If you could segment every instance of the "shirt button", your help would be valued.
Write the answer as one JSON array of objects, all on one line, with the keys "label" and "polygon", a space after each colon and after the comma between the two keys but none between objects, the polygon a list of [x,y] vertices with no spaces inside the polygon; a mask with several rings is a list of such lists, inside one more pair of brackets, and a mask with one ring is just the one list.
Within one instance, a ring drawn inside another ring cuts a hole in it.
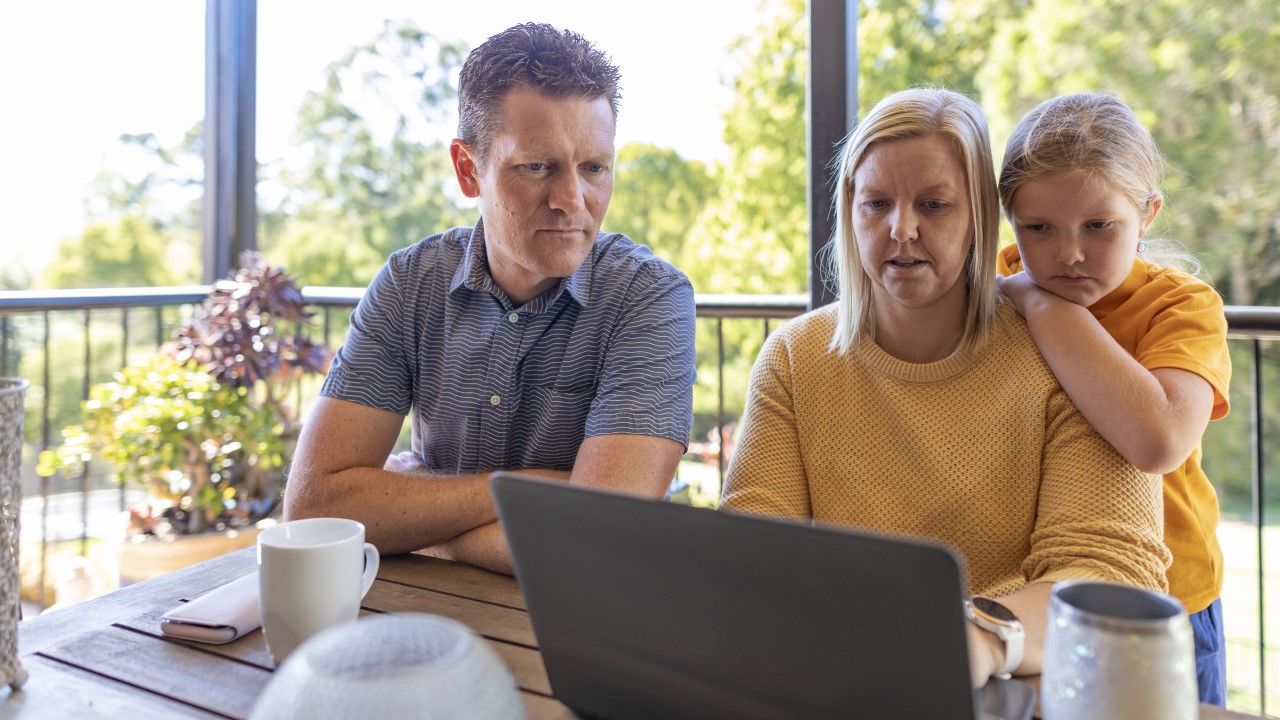
[{"label": "shirt button", "polygon": [[491,405],[496,406],[500,405],[501,401],[501,397],[496,394],[491,396],[489,400]]},{"label": "shirt button", "polygon": [[514,312],[509,313],[507,317],[508,321],[513,324],[518,323],[519,319],[518,313],[513,311]]}]

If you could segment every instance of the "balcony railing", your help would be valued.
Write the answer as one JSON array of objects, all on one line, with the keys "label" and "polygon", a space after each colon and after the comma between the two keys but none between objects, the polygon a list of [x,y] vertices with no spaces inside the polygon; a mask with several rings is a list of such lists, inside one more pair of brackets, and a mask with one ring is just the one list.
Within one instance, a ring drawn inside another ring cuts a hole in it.
[{"label": "balcony railing", "polygon": [[[27,399],[27,437],[32,455],[53,445],[58,429],[53,406],[67,407],[72,399],[57,395],[75,391],[75,403],[86,397],[92,384],[109,379],[111,372],[170,339],[176,328],[208,294],[209,286],[63,291],[0,292],[0,376],[19,374],[19,356],[30,353],[20,368],[31,384]],[[1268,505],[1266,454],[1266,409],[1263,373],[1277,365],[1271,342],[1280,336],[1280,308],[1227,306],[1226,311],[1235,366],[1232,399],[1235,434],[1247,427],[1248,442],[1235,443],[1247,451],[1250,482],[1249,540],[1242,554],[1257,555],[1248,578],[1237,578],[1236,586],[1251,586],[1256,594],[1256,612],[1243,612],[1255,598],[1224,600],[1230,635],[1238,625],[1256,626],[1256,631],[1229,639],[1229,676],[1234,686],[1232,707],[1265,712],[1266,688],[1280,684],[1276,668],[1268,666],[1265,543]],[[727,429],[739,416],[751,359],[741,346],[756,347],[777,323],[805,312],[807,295],[698,295],[700,379],[694,395],[700,431],[691,446],[691,456],[700,455],[713,479],[722,480],[726,459]],[[92,537],[101,536],[104,523],[114,523],[132,499],[125,488],[94,485],[89,478],[36,478],[27,457],[24,481],[31,510],[23,512],[24,540],[39,543],[39,589],[46,587],[47,549],[51,543],[79,540],[82,554]],[[318,315],[313,320],[327,346],[335,347],[346,332],[347,315],[364,291],[356,288],[306,287],[302,292]],[[1243,464],[1243,457],[1231,457],[1232,463]],[[1206,463],[1223,460],[1206,455]],[[1235,558],[1227,557],[1229,574]]]}]

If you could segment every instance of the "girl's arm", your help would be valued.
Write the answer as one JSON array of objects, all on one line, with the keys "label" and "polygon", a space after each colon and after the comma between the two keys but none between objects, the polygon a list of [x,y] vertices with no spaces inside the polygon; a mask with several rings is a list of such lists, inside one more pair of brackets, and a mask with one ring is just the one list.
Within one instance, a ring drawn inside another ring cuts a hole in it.
[{"label": "girl's arm", "polygon": [[1175,368],[1146,369],[1113,339],[1087,309],[1038,287],[1022,272],[1009,277],[998,278],[997,283],[1027,321],[1035,343],[1062,386],[1090,424],[1129,461],[1145,472],[1164,474],[1182,466],[1199,442],[1209,422],[1213,404],[1213,389],[1207,381],[1195,373]]}]

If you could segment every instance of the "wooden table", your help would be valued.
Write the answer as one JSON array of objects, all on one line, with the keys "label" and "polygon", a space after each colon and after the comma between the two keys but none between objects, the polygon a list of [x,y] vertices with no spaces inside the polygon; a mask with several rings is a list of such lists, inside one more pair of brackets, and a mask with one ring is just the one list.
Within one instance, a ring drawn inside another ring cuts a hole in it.
[{"label": "wooden table", "polygon": [[[255,551],[251,548],[125,588],[66,609],[51,612],[20,624],[20,653],[30,678],[19,693],[0,688],[0,718],[246,718],[275,668],[259,630],[225,646],[166,639],[159,632],[159,616],[176,604],[255,570]],[[488,639],[513,672],[529,719],[571,719],[577,716],[554,699],[519,589],[511,578],[464,565],[415,555],[383,556],[377,580],[363,602],[363,612],[427,612],[459,619]],[[1251,717],[1202,705],[1203,720],[1224,720]]]}]

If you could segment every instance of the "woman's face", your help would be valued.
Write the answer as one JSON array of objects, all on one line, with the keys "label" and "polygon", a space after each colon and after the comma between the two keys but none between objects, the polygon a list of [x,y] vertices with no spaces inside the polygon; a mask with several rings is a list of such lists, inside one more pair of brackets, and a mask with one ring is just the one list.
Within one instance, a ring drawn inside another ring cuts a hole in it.
[{"label": "woman's face", "polygon": [[951,140],[939,134],[925,137],[880,142],[869,147],[853,175],[853,227],[863,270],[871,280],[876,311],[963,307],[966,300],[966,263],[974,238],[970,196],[960,152]]}]

